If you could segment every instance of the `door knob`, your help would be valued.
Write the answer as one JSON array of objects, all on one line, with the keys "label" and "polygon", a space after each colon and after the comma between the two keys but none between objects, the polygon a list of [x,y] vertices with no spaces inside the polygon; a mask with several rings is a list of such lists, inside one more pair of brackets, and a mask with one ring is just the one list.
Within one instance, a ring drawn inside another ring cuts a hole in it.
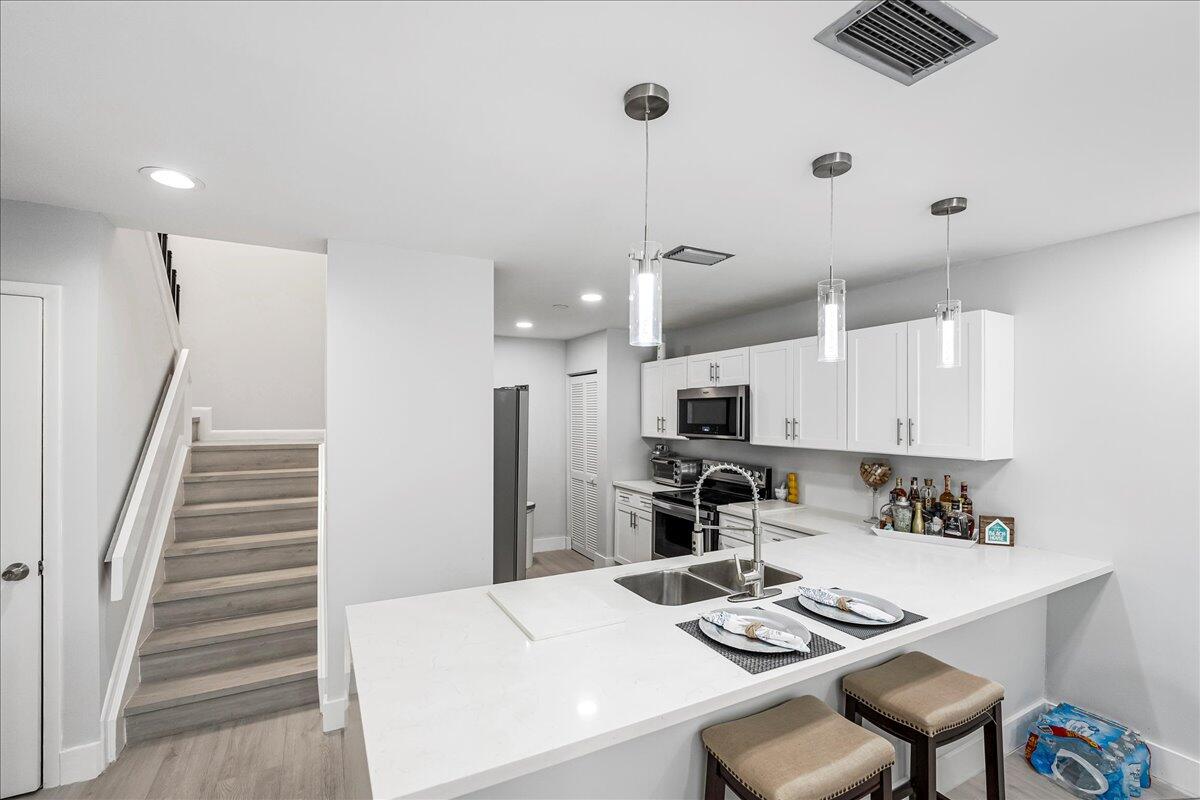
[{"label": "door knob", "polygon": [[0,579],[7,581],[21,581],[29,575],[30,570],[27,564],[16,562],[7,566],[0,575]]}]

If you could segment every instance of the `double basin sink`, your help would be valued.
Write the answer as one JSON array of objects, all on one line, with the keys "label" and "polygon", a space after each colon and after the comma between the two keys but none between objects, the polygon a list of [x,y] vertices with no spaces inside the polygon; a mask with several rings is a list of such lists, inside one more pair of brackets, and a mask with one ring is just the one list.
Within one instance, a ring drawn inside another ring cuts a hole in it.
[{"label": "double basin sink", "polygon": [[[615,578],[615,582],[645,599],[658,605],[677,606],[709,600],[742,592],[745,588],[734,559],[702,563],[684,568],[643,573]],[[769,565],[765,565],[764,586],[774,586],[799,581],[803,576]]]}]

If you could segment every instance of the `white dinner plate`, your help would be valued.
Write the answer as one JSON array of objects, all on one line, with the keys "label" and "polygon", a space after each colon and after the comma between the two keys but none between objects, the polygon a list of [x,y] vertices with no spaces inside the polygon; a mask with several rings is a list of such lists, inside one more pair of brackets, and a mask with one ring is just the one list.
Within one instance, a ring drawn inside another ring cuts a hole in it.
[{"label": "white dinner plate", "polygon": [[[869,626],[883,626],[897,623],[872,620],[854,613],[816,602],[801,594],[797,596],[798,603],[808,611],[842,623]],[[903,620],[905,613],[898,605],[883,598],[855,590],[839,589],[828,590],[838,595],[861,600],[895,617],[898,622]]]},{"label": "white dinner plate", "polygon": [[[701,617],[698,621],[701,631],[712,640],[744,651],[764,653],[789,653],[789,649],[730,632]],[[741,608],[731,607],[722,609],[772,628],[792,634],[800,638],[806,645],[810,643],[812,634],[802,623],[785,615],[755,608]]]}]

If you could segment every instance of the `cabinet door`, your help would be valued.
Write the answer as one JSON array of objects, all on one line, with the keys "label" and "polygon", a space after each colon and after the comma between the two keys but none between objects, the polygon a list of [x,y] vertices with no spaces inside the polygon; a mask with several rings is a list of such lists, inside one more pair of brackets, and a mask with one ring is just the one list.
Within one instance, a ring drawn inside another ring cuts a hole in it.
[{"label": "cabinet door", "polygon": [[709,353],[687,358],[687,387],[692,388],[710,386],[716,384],[716,363]]},{"label": "cabinet door", "polygon": [[678,435],[678,402],[677,391],[688,387],[688,369],[687,362],[683,359],[673,359],[662,362],[662,380],[661,384],[662,400],[662,415],[664,419],[664,430],[661,436],[668,438],[683,438]]},{"label": "cabinet door", "polygon": [[793,409],[792,389],[793,385],[792,362],[793,342],[781,342],[772,344],[756,346],[749,349],[750,374],[750,440],[752,444],[778,446],[791,446]]},{"label": "cabinet door", "polygon": [[629,507],[616,502],[614,506],[614,555],[616,560],[621,563],[630,563],[636,560],[635,555],[635,511]]},{"label": "cabinet door", "polygon": [[846,403],[847,377],[846,362],[822,362],[818,360],[817,337],[810,337],[793,343],[792,356],[792,388],[793,408],[792,445],[797,446],[824,449],[845,449],[847,445]]},{"label": "cabinet door", "polygon": [[654,361],[642,363],[641,404],[641,436],[646,437],[657,437],[661,435],[662,424],[663,392],[662,380],[663,376],[662,362]]},{"label": "cabinet door", "polygon": [[908,323],[908,417],[911,421],[910,454],[951,458],[981,458],[982,416],[981,387],[981,333],[982,311],[962,314],[961,367],[940,369],[937,365],[939,353],[935,321],[933,317]]},{"label": "cabinet door", "polygon": [[633,561],[651,561],[653,556],[653,524],[651,511],[637,510],[634,515]]},{"label": "cabinet door", "polygon": [[907,453],[907,379],[906,372],[907,350],[907,322],[847,332],[848,449],[859,452],[878,453]]},{"label": "cabinet door", "polygon": [[749,347],[734,350],[726,351],[714,354],[716,365],[716,385],[745,385],[749,383],[750,375]]}]

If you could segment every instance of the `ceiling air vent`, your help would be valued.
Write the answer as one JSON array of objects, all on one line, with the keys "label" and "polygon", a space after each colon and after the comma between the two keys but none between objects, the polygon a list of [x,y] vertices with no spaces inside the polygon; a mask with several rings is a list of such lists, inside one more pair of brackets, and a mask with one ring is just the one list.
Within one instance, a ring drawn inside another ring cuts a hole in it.
[{"label": "ceiling air vent", "polygon": [[910,85],[972,52],[996,40],[996,35],[948,4],[937,0],[868,0],[860,3],[813,38],[819,42],[867,67],[906,85]]},{"label": "ceiling air vent", "polygon": [[667,259],[706,266],[712,266],[733,256],[731,254],[694,247],[680,245],[665,253],[663,257]]}]

